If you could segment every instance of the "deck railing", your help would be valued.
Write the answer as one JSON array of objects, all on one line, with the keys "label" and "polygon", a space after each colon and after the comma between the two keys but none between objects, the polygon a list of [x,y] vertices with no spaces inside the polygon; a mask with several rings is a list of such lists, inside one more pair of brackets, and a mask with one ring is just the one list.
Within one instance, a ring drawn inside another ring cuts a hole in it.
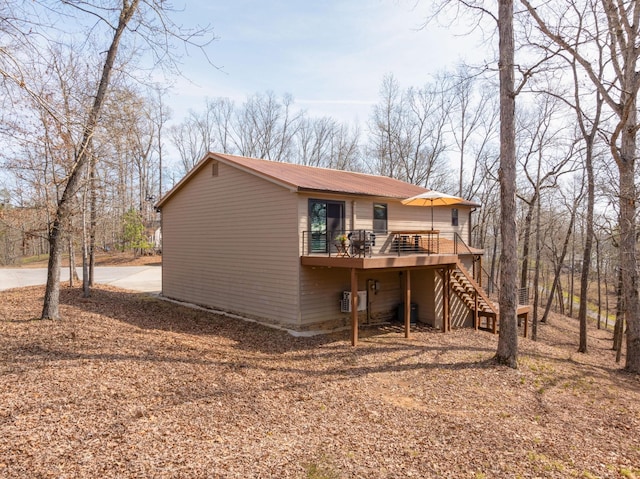
[{"label": "deck railing", "polygon": [[[455,232],[442,233],[436,230],[408,231],[375,232],[370,230],[361,229],[357,230],[302,231],[302,256],[324,256],[349,258],[354,257],[391,256],[416,255],[474,255],[479,253],[473,249]],[[498,281],[482,266],[480,271],[474,271],[477,280],[491,298],[496,301],[499,295]],[[529,304],[529,288],[518,288],[518,305],[524,305]]]},{"label": "deck railing", "polygon": [[367,256],[371,258],[376,242],[376,238],[377,234],[371,231],[363,230],[330,230],[326,231],[303,231],[302,255],[323,255],[341,257]]},{"label": "deck railing", "polygon": [[471,253],[469,246],[454,232],[442,233],[436,230],[375,232],[370,230],[351,230],[302,231],[302,255],[323,255],[337,257],[357,257],[419,255],[447,255]]},{"label": "deck railing", "polygon": [[526,305],[530,304],[529,301],[529,289],[528,287],[524,287],[522,288],[518,288],[518,304],[521,305]]}]

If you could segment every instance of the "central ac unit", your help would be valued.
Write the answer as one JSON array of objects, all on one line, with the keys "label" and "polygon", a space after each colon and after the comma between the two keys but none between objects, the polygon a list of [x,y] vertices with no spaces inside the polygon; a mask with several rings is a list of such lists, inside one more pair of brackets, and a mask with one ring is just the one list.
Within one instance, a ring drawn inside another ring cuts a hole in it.
[{"label": "central ac unit", "polygon": [[[344,291],[340,302],[341,312],[346,313],[351,312],[351,291]],[[357,311],[367,311],[367,291],[358,291],[357,306]]]}]

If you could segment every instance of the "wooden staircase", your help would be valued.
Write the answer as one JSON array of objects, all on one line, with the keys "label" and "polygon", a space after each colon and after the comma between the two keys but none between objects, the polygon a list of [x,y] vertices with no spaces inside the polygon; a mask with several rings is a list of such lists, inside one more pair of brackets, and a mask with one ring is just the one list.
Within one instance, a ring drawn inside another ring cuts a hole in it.
[{"label": "wooden staircase", "polygon": [[496,334],[499,314],[497,305],[491,301],[485,291],[475,280],[472,275],[460,261],[458,261],[455,268],[451,273],[451,289],[474,314],[474,325],[477,330],[480,326],[480,321],[483,317],[486,322],[486,328],[491,330]]}]

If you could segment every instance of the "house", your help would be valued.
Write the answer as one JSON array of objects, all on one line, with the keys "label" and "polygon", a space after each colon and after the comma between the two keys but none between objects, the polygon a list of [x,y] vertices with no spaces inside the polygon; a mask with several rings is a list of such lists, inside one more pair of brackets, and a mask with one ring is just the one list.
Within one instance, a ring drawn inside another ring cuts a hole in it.
[{"label": "house", "polygon": [[433,226],[430,208],[402,205],[401,200],[430,190],[390,178],[214,153],[209,153],[157,204],[162,213],[163,259],[162,295],[237,315],[301,334],[309,334],[351,327],[353,344],[357,342],[358,324],[373,324],[402,318],[408,336],[411,321],[419,321],[447,331],[450,327],[478,326],[481,318],[495,322],[497,312],[478,284],[482,251],[468,247],[473,210],[480,206],[467,200],[451,207],[433,208]]}]

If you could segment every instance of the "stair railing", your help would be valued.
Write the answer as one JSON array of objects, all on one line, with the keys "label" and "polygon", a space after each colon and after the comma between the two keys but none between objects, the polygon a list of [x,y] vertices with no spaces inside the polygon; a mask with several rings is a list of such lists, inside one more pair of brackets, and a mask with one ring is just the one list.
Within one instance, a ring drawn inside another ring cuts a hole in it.
[{"label": "stair railing", "polygon": [[[494,294],[499,295],[499,287],[495,280],[491,276],[489,272],[483,267],[485,266],[480,266],[479,276],[480,280],[479,283],[485,290],[489,294]],[[477,253],[474,253],[460,235],[456,231],[454,240],[457,255],[462,254],[477,255]],[[482,280],[483,277],[485,277],[487,281],[488,285],[485,287]]]}]

